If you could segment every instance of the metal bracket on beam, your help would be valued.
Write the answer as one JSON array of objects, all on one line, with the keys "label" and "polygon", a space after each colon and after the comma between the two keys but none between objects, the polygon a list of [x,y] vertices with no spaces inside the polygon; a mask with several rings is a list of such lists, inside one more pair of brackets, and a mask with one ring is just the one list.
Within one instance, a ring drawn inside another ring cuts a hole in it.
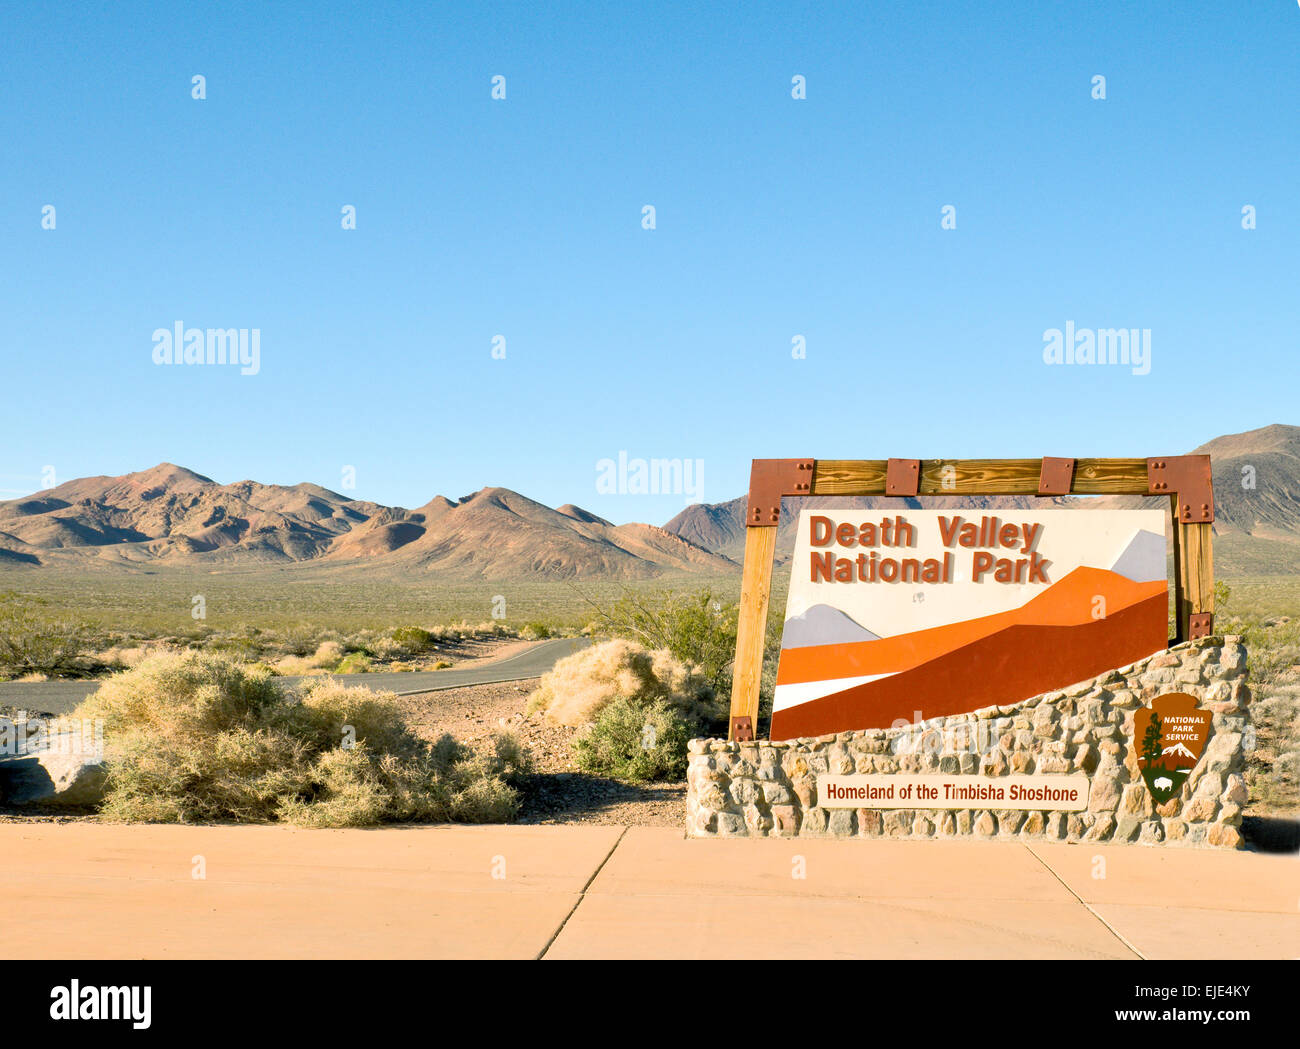
[{"label": "metal bracket on beam", "polygon": [[753,724],[750,715],[732,717],[731,722],[731,740],[737,742],[745,742],[754,740]]},{"label": "metal bracket on beam", "polygon": [[886,481],[886,494],[890,496],[914,496],[918,495],[920,476],[920,460],[912,459],[891,459],[887,460]]},{"label": "metal bracket on beam", "polygon": [[1037,494],[1041,496],[1066,495],[1070,493],[1076,460],[1071,458],[1042,457]]},{"label": "metal bracket on beam", "polygon": [[1208,523],[1214,521],[1214,506],[1210,455],[1186,455],[1173,457],[1153,458],[1147,459],[1148,495],[1177,495],[1178,509],[1175,517],[1179,523]]},{"label": "metal bracket on beam", "polygon": [[1189,635],[1188,640],[1193,640],[1213,634],[1213,613],[1207,612],[1191,613],[1189,617]]},{"label": "metal bracket on beam", "polygon": [[751,476],[746,521],[747,527],[779,525],[781,500],[783,496],[810,495],[815,459],[757,459],[752,462]]}]

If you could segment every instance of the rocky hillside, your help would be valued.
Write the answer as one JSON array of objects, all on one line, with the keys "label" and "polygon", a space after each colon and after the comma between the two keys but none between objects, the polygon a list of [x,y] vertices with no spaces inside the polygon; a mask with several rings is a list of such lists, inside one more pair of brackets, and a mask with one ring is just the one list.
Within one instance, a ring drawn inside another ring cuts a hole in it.
[{"label": "rocky hillside", "polygon": [[313,562],[323,567],[362,564],[379,573],[446,573],[461,578],[647,578],[678,571],[713,573],[735,571],[735,564],[659,527],[642,524],[615,525],[573,505],[553,510],[505,488],[486,488],[457,502],[438,496],[415,511],[351,499],[315,485],[276,486],[247,481],[224,485],[179,466],[165,464],[121,477],[80,478],[24,499],[0,502],[0,565],[62,567],[248,565]]},{"label": "rocky hillside", "polygon": [[[510,490],[491,486],[457,501],[438,496],[414,510],[351,499],[314,484],[268,485],[249,480],[223,485],[185,468],[165,463],[151,469],[116,477],[85,477],[24,498],[0,502],[0,567],[274,566],[308,563],[324,568],[365,567],[368,572],[397,576],[415,572],[459,579],[572,578],[649,579],[668,573],[734,573],[743,556],[745,499],[689,507],[662,528],[645,524],[616,525],[576,506],[547,507]],[[1216,564],[1221,575],[1300,572],[1300,426],[1274,425],[1245,433],[1219,437],[1194,450],[1213,455],[1216,498]],[[1030,497],[932,497],[909,499],[827,497],[787,501],[778,540],[778,558],[787,558],[792,547],[798,506],[850,505],[869,510],[902,507],[989,509],[1044,505]],[[1052,500],[1051,505],[1141,506],[1141,496]]]}]

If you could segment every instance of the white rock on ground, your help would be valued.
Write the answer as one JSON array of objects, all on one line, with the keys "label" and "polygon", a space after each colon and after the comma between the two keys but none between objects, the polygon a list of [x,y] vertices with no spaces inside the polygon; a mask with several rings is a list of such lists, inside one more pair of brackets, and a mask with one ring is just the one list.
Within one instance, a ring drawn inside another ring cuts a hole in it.
[{"label": "white rock on ground", "polygon": [[22,748],[16,755],[0,756],[0,803],[11,805],[35,804],[80,806],[97,804],[103,799],[106,774],[102,758],[75,746],[71,736],[54,735],[45,738],[39,746]]}]

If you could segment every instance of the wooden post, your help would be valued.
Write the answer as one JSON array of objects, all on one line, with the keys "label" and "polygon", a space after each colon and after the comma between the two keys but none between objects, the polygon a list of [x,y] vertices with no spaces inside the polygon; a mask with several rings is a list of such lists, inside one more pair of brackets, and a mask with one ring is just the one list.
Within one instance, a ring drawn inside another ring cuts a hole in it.
[{"label": "wooden post", "polygon": [[729,727],[729,738],[735,739],[737,717],[748,717],[751,730],[756,732],[768,609],[770,596],[777,528],[773,526],[751,526],[747,529],[737,633],[736,657],[734,668]]},{"label": "wooden post", "polygon": [[1171,643],[1180,643],[1187,639],[1188,609],[1186,602],[1187,591],[1185,545],[1183,540],[1184,526],[1180,524],[1178,517],[1178,494],[1170,495],[1171,515],[1171,527],[1173,551],[1174,603],[1174,635]]},{"label": "wooden post", "polygon": [[1185,629],[1180,629],[1182,640],[1190,640],[1194,635],[1190,618],[1195,615],[1214,614],[1214,595],[1212,541],[1212,525],[1204,523],[1182,524],[1187,581],[1186,604],[1187,612]]}]

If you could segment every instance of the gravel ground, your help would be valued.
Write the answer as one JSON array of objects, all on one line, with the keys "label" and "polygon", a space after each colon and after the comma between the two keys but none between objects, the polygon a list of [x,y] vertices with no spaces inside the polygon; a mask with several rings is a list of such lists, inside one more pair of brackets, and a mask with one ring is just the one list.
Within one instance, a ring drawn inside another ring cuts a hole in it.
[{"label": "gravel ground", "polygon": [[449,732],[463,743],[485,745],[495,731],[511,729],[532,752],[536,770],[523,792],[523,806],[518,822],[534,824],[584,823],[684,827],[686,783],[634,785],[581,773],[573,763],[571,742],[577,730],[554,724],[537,715],[524,715],[527,698],[537,684],[536,680],[481,685],[398,698],[414,731],[431,740]]}]

